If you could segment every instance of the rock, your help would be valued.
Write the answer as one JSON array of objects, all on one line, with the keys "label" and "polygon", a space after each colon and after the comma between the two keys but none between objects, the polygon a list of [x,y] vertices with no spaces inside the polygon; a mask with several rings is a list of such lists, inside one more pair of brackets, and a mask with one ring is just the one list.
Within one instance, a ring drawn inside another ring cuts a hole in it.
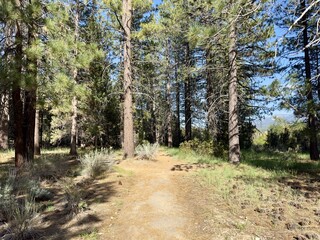
[{"label": "rock", "polygon": [[292,202],[288,203],[292,206],[296,207],[297,209],[301,209],[302,208],[301,204],[294,202]]},{"label": "rock", "polygon": [[316,216],[320,216],[320,209],[316,209],[315,208],[314,213]]},{"label": "rock", "polygon": [[265,213],[266,211],[266,210],[258,207],[253,210],[256,212],[261,213]]},{"label": "rock", "polygon": [[287,229],[291,231],[294,230],[298,229],[299,227],[299,225],[295,223],[286,223],[285,225]]},{"label": "rock", "polygon": [[307,219],[303,219],[297,223],[301,226],[306,226],[311,224],[311,221]]},{"label": "rock", "polygon": [[314,233],[306,233],[305,236],[307,239],[318,240],[320,240],[320,236],[318,234]]}]

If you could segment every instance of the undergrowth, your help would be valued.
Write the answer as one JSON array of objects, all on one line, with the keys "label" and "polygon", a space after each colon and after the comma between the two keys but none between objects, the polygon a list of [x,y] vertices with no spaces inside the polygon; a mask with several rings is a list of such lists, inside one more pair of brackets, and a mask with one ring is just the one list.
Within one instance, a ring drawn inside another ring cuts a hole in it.
[{"label": "undergrowth", "polygon": [[81,170],[82,175],[87,177],[94,178],[96,177],[103,172],[109,169],[114,163],[114,158],[112,153],[110,153],[107,149],[103,149],[100,151],[89,152],[82,157],[80,159],[81,166],[82,168],[82,172]]},{"label": "undergrowth", "polygon": [[297,192],[292,190],[289,186],[278,185],[280,180],[292,178],[301,173],[305,174],[308,173],[312,174],[320,172],[320,163],[316,162],[306,161],[304,155],[293,153],[276,153],[247,151],[243,151],[241,164],[237,166],[230,164],[223,158],[219,158],[197,152],[184,149],[165,149],[169,154],[177,158],[188,162],[205,163],[212,165],[213,167],[209,169],[200,169],[195,173],[201,180],[202,184],[212,187],[214,192],[220,195],[225,201],[238,201],[239,203],[245,201],[252,203],[259,203],[270,189],[278,194],[279,199],[281,197],[292,199],[296,198]]},{"label": "undergrowth", "polygon": [[139,159],[150,160],[154,160],[158,151],[159,147],[159,144],[155,143],[156,144],[144,143],[142,144],[137,146],[135,152],[136,150],[136,155],[137,155]]}]

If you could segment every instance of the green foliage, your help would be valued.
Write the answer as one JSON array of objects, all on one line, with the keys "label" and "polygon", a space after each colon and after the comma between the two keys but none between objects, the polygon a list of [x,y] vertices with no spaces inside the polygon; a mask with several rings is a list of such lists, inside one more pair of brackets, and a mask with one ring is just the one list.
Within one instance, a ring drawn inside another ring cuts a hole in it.
[{"label": "green foliage", "polygon": [[304,151],[308,150],[308,137],[305,124],[306,123],[300,122],[289,123],[282,119],[277,119],[275,124],[270,127],[267,132],[266,146],[269,148],[284,151],[292,150],[297,151]]},{"label": "green foliage", "polygon": [[86,240],[97,240],[99,239],[99,235],[97,230],[95,228],[94,230],[83,233],[80,235],[81,239]]},{"label": "green foliage", "polygon": [[94,178],[96,177],[104,171],[105,171],[111,168],[114,163],[114,157],[112,153],[110,153],[110,150],[104,149],[101,150],[88,153],[81,157],[80,156],[80,161],[82,169],[82,175],[86,176],[87,177]]},{"label": "green foliage", "polygon": [[139,159],[150,160],[155,160],[155,158],[159,148],[159,145],[157,143],[153,144],[147,142],[137,146],[135,150],[137,155]]},{"label": "green foliage", "polygon": [[189,152],[193,151],[198,154],[205,155],[213,155],[213,141],[201,141],[197,139],[193,139],[195,140],[186,141],[180,144],[180,148],[182,151]]}]

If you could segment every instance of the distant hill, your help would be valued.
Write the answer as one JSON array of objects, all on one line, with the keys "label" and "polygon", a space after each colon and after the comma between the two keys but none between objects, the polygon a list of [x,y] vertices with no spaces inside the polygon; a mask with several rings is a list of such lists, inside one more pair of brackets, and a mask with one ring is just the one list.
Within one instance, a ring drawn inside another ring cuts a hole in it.
[{"label": "distant hill", "polygon": [[270,116],[265,116],[265,118],[261,120],[256,120],[254,123],[259,130],[263,132],[267,130],[268,129],[270,125],[274,124],[275,120],[275,116],[276,117],[282,118],[288,121],[293,121],[295,120],[295,116],[290,112],[291,113],[283,112],[285,113],[279,112],[277,112]]}]

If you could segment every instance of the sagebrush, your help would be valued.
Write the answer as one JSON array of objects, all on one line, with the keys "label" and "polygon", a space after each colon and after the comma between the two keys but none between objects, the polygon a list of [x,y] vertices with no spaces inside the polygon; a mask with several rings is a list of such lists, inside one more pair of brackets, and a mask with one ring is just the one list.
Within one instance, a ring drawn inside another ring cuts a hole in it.
[{"label": "sagebrush", "polygon": [[156,154],[157,154],[159,148],[159,144],[155,143],[156,144],[145,143],[136,147],[136,153],[138,157],[138,158],[147,160],[151,160],[155,159]]},{"label": "sagebrush", "polygon": [[101,151],[96,151],[85,154],[84,156],[80,158],[80,161],[82,169],[82,175],[84,176],[93,178],[97,176],[103,172],[109,169],[114,163],[114,159],[113,155],[110,151],[106,149],[102,149]]}]

